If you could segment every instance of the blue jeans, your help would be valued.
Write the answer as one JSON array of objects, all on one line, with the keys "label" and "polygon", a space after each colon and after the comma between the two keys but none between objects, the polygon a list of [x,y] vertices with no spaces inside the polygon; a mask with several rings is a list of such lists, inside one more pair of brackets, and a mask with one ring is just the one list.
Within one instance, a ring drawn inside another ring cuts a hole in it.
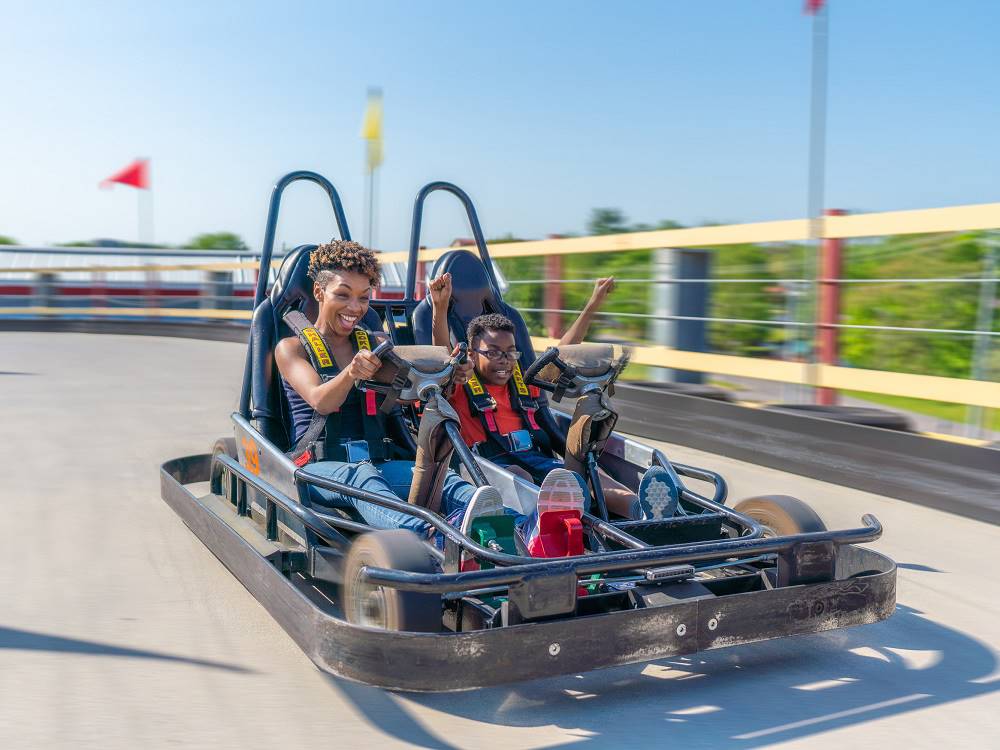
[{"label": "blue jeans", "polygon": [[545,455],[538,451],[532,450],[520,452],[515,454],[507,453],[494,456],[488,460],[502,467],[517,466],[530,472],[536,484],[540,484],[543,478],[554,468],[563,468],[563,460]]},{"label": "blue jeans", "polygon": [[[343,483],[355,488],[405,501],[408,496],[414,465],[412,461],[391,461],[378,464],[325,461],[307,465],[306,470],[322,477]],[[378,529],[404,528],[420,533],[427,533],[431,527],[425,522],[415,516],[353,497],[310,485],[311,499],[321,504],[344,508],[353,508],[371,526]],[[456,472],[449,470],[442,488],[440,515],[447,517],[466,507],[474,494],[475,487],[460,477]]]}]

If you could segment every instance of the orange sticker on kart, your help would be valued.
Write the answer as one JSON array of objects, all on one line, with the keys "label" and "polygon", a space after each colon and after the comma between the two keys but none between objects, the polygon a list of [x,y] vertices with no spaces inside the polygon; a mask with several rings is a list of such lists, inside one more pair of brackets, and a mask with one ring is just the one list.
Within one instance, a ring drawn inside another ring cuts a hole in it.
[{"label": "orange sticker on kart", "polygon": [[331,356],[321,336],[315,328],[309,327],[303,329],[303,334],[310,346],[321,368],[331,367],[333,363]]},{"label": "orange sticker on kart", "polygon": [[259,475],[260,471],[259,450],[255,442],[244,436],[241,441],[244,452],[244,465],[249,471],[255,475]]}]

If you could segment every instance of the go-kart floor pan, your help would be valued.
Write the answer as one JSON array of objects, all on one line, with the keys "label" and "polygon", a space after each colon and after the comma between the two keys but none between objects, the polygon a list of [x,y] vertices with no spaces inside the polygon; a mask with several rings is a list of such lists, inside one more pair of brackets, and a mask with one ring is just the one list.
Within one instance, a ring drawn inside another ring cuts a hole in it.
[{"label": "go-kart floor pan", "polygon": [[837,581],[789,586],[673,603],[668,605],[467,632],[434,634],[385,631],[355,626],[336,616],[334,605],[315,593],[310,580],[299,574],[285,575],[235,523],[246,521],[216,502],[215,495],[200,500],[185,485],[209,481],[211,456],[199,455],[169,461],[161,467],[161,495],[198,537],[274,617],[320,669],[345,678],[383,688],[413,691],[442,691],[461,690],[639,662],[762,640],[876,622],[889,617],[895,606],[896,570],[893,562],[877,552],[851,545],[842,545],[837,552]]}]

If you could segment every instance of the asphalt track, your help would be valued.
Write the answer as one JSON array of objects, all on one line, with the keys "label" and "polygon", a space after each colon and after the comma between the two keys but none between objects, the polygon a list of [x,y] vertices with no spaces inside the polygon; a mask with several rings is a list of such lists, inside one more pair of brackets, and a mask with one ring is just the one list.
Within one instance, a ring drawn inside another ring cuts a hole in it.
[{"label": "asphalt track", "polygon": [[0,525],[6,544],[0,568],[0,748],[250,748],[283,746],[477,748],[605,747],[753,747],[777,745],[823,747],[994,747],[1000,724],[1000,527],[675,446],[664,446],[678,460],[718,470],[730,480],[732,498],[779,492],[808,499],[831,527],[857,525],[863,512],[875,512],[887,530],[875,547],[900,562],[897,614],[883,624],[715,651],[694,656],[463,694],[404,696],[345,683],[320,672],[159,498],[158,464],[167,458],[206,451],[215,438],[228,432],[227,415],[236,403],[244,347],[229,343],[105,335],[0,333]]}]

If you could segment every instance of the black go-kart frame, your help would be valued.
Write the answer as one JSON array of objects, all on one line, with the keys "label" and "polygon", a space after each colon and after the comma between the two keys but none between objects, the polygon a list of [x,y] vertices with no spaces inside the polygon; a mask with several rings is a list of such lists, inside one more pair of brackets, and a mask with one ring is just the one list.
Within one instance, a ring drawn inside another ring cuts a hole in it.
[{"label": "black go-kart frame", "polygon": [[[408,691],[460,690],[633,663],[751,642],[875,622],[889,617],[895,608],[896,566],[889,558],[859,545],[879,538],[882,528],[872,515],[864,515],[862,528],[829,532],[802,501],[782,496],[756,498],[732,508],[726,507],[726,482],[715,472],[670,462],[661,451],[612,432],[601,444],[600,467],[634,488],[640,471],[655,464],[673,471],[682,486],[679,515],[659,522],[611,521],[602,506],[582,519],[593,551],[577,557],[538,559],[480,544],[422,506],[356,489],[296,466],[272,437],[275,415],[252,403],[256,338],[252,332],[238,411],[232,415],[235,437],[220,440],[211,453],[172,459],[161,466],[161,495],[183,521],[263,605],[321,670],[370,685]],[[421,217],[426,196],[439,189],[455,194],[465,206],[481,258],[496,292],[500,293],[476,213],[468,196],[454,185],[437,181],[420,190],[415,203],[405,299],[372,301],[384,331],[404,349],[410,343]],[[445,540],[445,551],[407,531],[374,531],[355,516],[310,501],[310,484],[420,517]],[[284,188],[301,179],[319,184],[329,195],[341,237],[350,237],[340,198],[332,184],[317,173],[298,171],[281,178],[272,192],[255,301],[255,324],[266,297],[278,210]],[[494,484],[507,497],[531,495],[533,486],[467,450],[452,422],[443,423],[465,474],[475,485]],[[455,556],[476,559],[480,570],[459,570]],[[680,477],[712,486],[704,496],[688,487]]]}]

